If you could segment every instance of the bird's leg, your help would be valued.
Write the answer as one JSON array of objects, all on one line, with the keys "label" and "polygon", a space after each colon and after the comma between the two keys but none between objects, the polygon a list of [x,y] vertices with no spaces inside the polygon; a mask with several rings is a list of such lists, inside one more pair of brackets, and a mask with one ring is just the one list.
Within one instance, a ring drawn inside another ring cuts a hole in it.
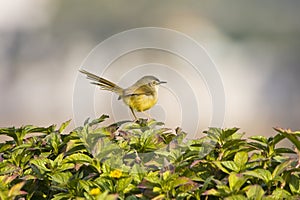
[{"label": "bird's leg", "polygon": [[135,114],[134,110],[133,110],[131,106],[130,109],[135,119],[134,121],[138,121],[138,119],[136,115]]},{"label": "bird's leg", "polygon": [[142,112],[146,117],[147,115],[148,121],[153,118],[151,116],[147,111],[146,113],[146,111],[142,111]]}]

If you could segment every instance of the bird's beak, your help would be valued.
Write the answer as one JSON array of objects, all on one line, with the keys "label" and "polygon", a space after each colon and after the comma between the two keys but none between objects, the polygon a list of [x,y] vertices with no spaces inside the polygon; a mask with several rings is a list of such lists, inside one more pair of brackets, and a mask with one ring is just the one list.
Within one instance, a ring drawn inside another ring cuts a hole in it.
[{"label": "bird's beak", "polygon": [[164,84],[168,82],[165,81],[160,81],[159,84]]}]

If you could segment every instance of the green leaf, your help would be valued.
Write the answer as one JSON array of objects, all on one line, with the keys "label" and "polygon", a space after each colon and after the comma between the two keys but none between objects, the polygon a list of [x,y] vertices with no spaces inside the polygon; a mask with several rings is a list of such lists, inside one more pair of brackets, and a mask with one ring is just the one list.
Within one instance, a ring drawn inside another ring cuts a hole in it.
[{"label": "green leaf", "polygon": [[131,176],[133,177],[134,181],[141,182],[146,174],[146,169],[142,168],[139,164],[134,164],[134,165],[131,170],[130,173]]},{"label": "green leaf", "polygon": [[209,137],[221,145],[222,145],[227,141],[236,140],[234,139],[239,139],[241,138],[243,134],[237,133],[236,132],[240,129],[236,128],[227,129],[213,128],[209,128],[209,130],[208,131],[204,131],[208,136]]},{"label": "green leaf", "polygon": [[267,151],[267,146],[257,142],[248,142],[247,145],[249,145],[251,147],[255,148],[256,150]]},{"label": "green leaf", "polygon": [[186,177],[179,177],[175,179],[173,183],[173,186],[176,187],[184,185],[190,183],[192,183],[192,180]]},{"label": "green leaf", "polygon": [[190,153],[193,153],[193,156],[196,156],[196,160],[198,157],[199,159],[203,158],[203,157],[211,152],[215,148],[216,144],[216,142],[210,138],[208,137],[203,137],[199,139],[190,140],[188,141],[187,146],[191,151],[195,151]]},{"label": "green leaf", "polygon": [[264,191],[260,185],[250,185],[246,186],[243,190],[246,191],[247,198],[250,200],[261,200],[263,197],[265,192]]},{"label": "green leaf", "polygon": [[226,141],[223,146],[224,149],[233,149],[237,150],[234,152],[239,151],[240,151],[239,145],[240,146],[241,146],[245,144],[245,140],[239,139],[232,139],[227,141]]},{"label": "green leaf", "polygon": [[90,183],[88,181],[84,180],[78,180],[78,187],[77,185],[78,190],[82,190],[82,189],[88,192],[90,192]]},{"label": "green leaf", "polygon": [[273,194],[269,196],[273,198],[272,199],[278,200],[285,199],[291,199],[291,194],[287,191],[283,189],[279,188],[277,188],[271,193]]},{"label": "green leaf", "polygon": [[53,149],[54,154],[57,155],[59,152],[59,147],[62,141],[61,142],[61,137],[59,133],[55,132],[53,132],[47,136],[46,139],[49,143],[50,141],[51,146]]},{"label": "green leaf", "polygon": [[145,180],[146,180],[152,183],[156,183],[160,182],[159,173],[158,171],[153,172],[151,171],[146,175]]},{"label": "green leaf", "polygon": [[[229,169],[233,170],[234,171],[233,169],[237,169],[237,167],[236,167],[234,162],[232,161],[222,161],[222,162],[220,161],[213,161],[213,164],[217,166],[219,169],[228,174],[230,173],[227,169],[223,167],[223,164],[224,163],[227,163],[225,164],[224,165],[224,166],[228,168]],[[228,163],[225,162],[231,162],[227,164]]]},{"label": "green leaf", "polygon": [[73,195],[71,194],[61,193],[57,193],[59,194],[55,194],[54,197],[54,198],[51,199],[53,200],[59,200],[72,199]]},{"label": "green leaf", "polygon": [[224,129],[222,131],[223,133],[222,134],[224,137],[225,138],[231,137],[233,135],[240,129],[238,128],[234,127],[236,128]]},{"label": "green leaf", "polygon": [[260,142],[264,144],[267,144],[268,143],[268,139],[264,136],[253,136],[251,137],[250,138],[250,139]]},{"label": "green leaf", "polygon": [[232,193],[231,192],[231,191],[229,187],[223,183],[220,184],[219,182],[216,187],[217,187],[218,191],[223,195],[221,196],[227,196]]},{"label": "green leaf", "polygon": [[225,200],[247,200],[247,198],[242,195],[231,195],[233,196],[226,197]]},{"label": "green leaf", "polygon": [[0,175],[10,174],[14,172],[16,172],[20,170],[19,167],[18,167],[13,164],[6,162],[0,162]]},{"label": "green leaf", "polygon": [[219,196],[223,195],[217,190],[215,189],[211,189],[206,191],[202,194],[206,195]]},{"label": "green leaf", "polygon": [[245,168],[245,166],[248,161],[248,153],[244,151],[240,151],[242,152],[237,152],[235,155],[234,160],[235,164],[239,167],[240,170],[244,168]]},{"label": "green leaf", "polygon": [[0,153],[4,152],[12,148],[13,148],[13,144],[9,143],[2,143],[4,144],[0,144]]},{"label": "green leaf", "polygon": [[94,160],[87,155],[82,153],[76,153],[71,155],[70,155],[66,157],[63,161],[65,163],[72,163],[77,164],[82,163],[91,164],[93,161]]},{"label": "green leaf", "polygon": [[161,194],[157,196],[156,195],[153,199],[152,197],[152,200],[165,200],[166,199],[166,195],[165,194]]},{"label": "green leaf", "polygon": [[234,192],[238,192],[241,188],[243,185],[247,180],[242,174],[236,174],[235,172],[231,172],[233,173],[230,173],[228,179],[230,190]]},{"label": "green leaf", "polygon": [[153,119],[150,119],[147,124],[147,126],[152,128],[152,129],[156,127],[157,126],[162,126],[165,124],[163,122],[159,122]]},{"label": "green leaf", "polygon": [[27,129],[27,133],[43,133],[48,134],[52,132],[55,132],[56,125],[51,125],[48,127],[29,127],[31,128]]},{"label": "green leaf", "polygon": [[77,140],[70,140],[67,144],[66,150],[64,151],[66,151],[66,155],[69,155],[74,154],[80,152],[87,152],[86,147],[81,141]]},{"label": "green leaf", "polygon": [[258,178],[259,179],[263,180],[265,183],[269,183],[272,179],[272,175],[271,175],[270,171],[263,169],[256,169],[252,171],[247,171],[243,173],[243,174]]},{"label": "green leaf", "polygon": [[282,163],[287,161],[291,158],[289,158],[286,156],[274,156],[273,159],[275,163],[277,162],[278,163]]},{"label": "green leaf", "polygon": [[61,124],[60,129],[59,127],[59,131],[61,134],[70,123],[71,121],[71,119]]},{"label": "green leaf", "polygon": [[20,182],[12,186],[10,190],[9,189],[8,197],[15,197],[19,195],[26,194],[27,194],[26,192],[22,191],[21,190],[25,183],[26,182]]},{"label": "green leaf", "polygon": [[163,180],[168,180],[171,175],[171,172],[168,170],[166,171],[162,174]]},{"label": "green leaf", "polygon": [[100,123],[104,121],[108,118],[110,117],[107,115],[103,115],[99,117],[100,118],[94,119],[91,123],[90,121],[89,126],[92,126]]},{"label": "green leaf", "polygon": [[290,166],[291,162],[292,161],[287,161],[282,163],[278,165],[277,165],[272,174],[272,178],[274,179],[276,177],[281,175],[281,173],[285,171]]},{"label": "green leaf", "polygon": [[25,135],[27,134],[25,133],[27,132],[23,131],[23,127],[19,128],[20,129],[15,129],[15,127],[10,127],[8,128],[1,128],[0,131],[0,135],[5,135],[13,138],[15,142],[17,145],[21,145]]},{"label": "green leaf", "polygon": [[286,137],[282,136],[284,135],[279,134],[275,135],[272,142],[273,142],[275,146],[277,144]]},{"label": "green leaf", "polygon": [[118,199],[118,195],[116,194],[109,194],[108,190],[107,192],[106,190],[105,192],[101,194],[96,197],[96,200],[117,200]]},{"label": "green leaf", "polygon": [[299,136],[298,132],[293,132],[289,130],[286,130],[278,128],[274,128],[276,131],[280,133],[292,142],[296,147],[299,152],[300,150],[300,142],[297,136]]},{"label": "green leaf", "polygon": [[89,122],[90,118],[87,118],[84,122],[84,126],[87,126]]},{"label": "green leaf", "polygon": [[155,193],[159,193],[163,190],[159,187],[154,186],[152,191]]},{"label": "green leaf", "polygon": [[297,176],[293,174],[291,176],[290,174],[289,186],[292,193],[295,194],[300,195],[300,180],[299,176]]},{"label": "green leaf", "polygon": [[62,164],[63,158],[64,158],[64,154],[62,153],[58,155],[53,162],[53,163],[52,167],[56,167]]},{"label": "green leaf", "polygon": [[297,153],[293,150],[288,148],[276,148],[275,150],[276,154],[281,154],[285,153],[290,154],[295,154]]},{"label": "green leaf", "polygon": [[209,129],[208,131],[204,131],[204,133],[205,133],[211,138],[215,141],[217,142],[219,141],[222,134],[222,129],[218,128],[209,128]]},{"label": "green leaf", "polygon": [[38,159],[35,159],[30,161],[30,164],[35,165],[42,175],[45,172],[50,172],[51,170],[45,166],[50,163],[50,160],[46,158],[42,158]]},{"label": "green leaf", "polygon": [[204,192],[206,189],[207,191],[207,189],[209,185],[209,183],[210,185],[213,179],[213,176],[211,176],[207,178],[203,184],[199,191],[200,191],[200,194]]},{"label": "green leaf", "polygon": [[271,180],[274,182],[278,182],[285,183],[285,180],[282,178],[284,177],[278,176],[275,177]]},{"label": "green leaf", "polygon": [[172,132],[164,132],[159,135],[163,138],[163,139],[166,144],[168,144],[175,139],[173,138],[176,138],[176,135]]},{"label": "green leaf", "polygon": [[61,173],[56,173],[51,176],[52,181],[57,182],[55,183],[61,184],[61,186],[67,185],[69,183],[69,179],[72,177],[72,173],[70,172],[59,172]]},{"label": "green leaf", "polygon": [[91,153],[93,156],[94,157],[100,160],[117,155],[119,155],[122,153],[122,149],[120,149],[120,148],[116,143],[108,141],[109,140],[98,140],[98,142],[93,146],[91,146]]},{"label": "green leaf", "polygon": [[131,178],[133,177],[130,177],[126,178],[122,178],[118,180],[117,185],[117,192],[121,192],[128,193],[135,188],[131,183],[133,179]]},{"label": "green leaf", "polygon": [[239,172],[240,171],[240,167],[233,161],[222,161],[221,164],[227,168],[235,172]]}]

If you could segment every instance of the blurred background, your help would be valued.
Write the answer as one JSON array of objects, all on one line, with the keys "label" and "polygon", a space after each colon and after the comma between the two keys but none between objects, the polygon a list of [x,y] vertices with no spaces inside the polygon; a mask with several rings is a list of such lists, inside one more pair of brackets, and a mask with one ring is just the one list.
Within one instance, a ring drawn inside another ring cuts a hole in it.
[{"label": "blurred background", "polygon": [[269,135],[273,133],[272,127],[276,126],[300,130],[300,116],[300,54],[300,0],[248,1],[233,0],[225,1],[218,0],[208,1],[182,1],[178,0],[154,1],[139,0],[125,1],[111,1],[45,0],[41,1],[29,0],[15,0],[13,1],[1,1],[0,5],[0,126],[19,126],[27,124],[46,126],[54,123],[59,124],[73,117],[72,103],[74,84],[78,74],[78,70],[83,60],[97,44],[115,34],[129,29],[141,27],[162,27],[177,30],[191,37],[204,47],[218,69],[222,78],[226,97],[226,112],[224,127],[239,127],[250,135]]}]

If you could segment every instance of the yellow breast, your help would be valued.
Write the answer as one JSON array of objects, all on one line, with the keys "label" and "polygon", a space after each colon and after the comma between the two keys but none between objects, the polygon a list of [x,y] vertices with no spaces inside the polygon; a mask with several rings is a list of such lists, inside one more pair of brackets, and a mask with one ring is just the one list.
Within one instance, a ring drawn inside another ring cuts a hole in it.
[{"label": "yellow breast", "polygon": [[126,98],[123,99],[125,103],[135,110],[139,112],[141,112],[149,109],[154,106],[157,102],[157,95],[146,95],[142,94],[144,95],[133,95],[128,98],[124,99]]}]

